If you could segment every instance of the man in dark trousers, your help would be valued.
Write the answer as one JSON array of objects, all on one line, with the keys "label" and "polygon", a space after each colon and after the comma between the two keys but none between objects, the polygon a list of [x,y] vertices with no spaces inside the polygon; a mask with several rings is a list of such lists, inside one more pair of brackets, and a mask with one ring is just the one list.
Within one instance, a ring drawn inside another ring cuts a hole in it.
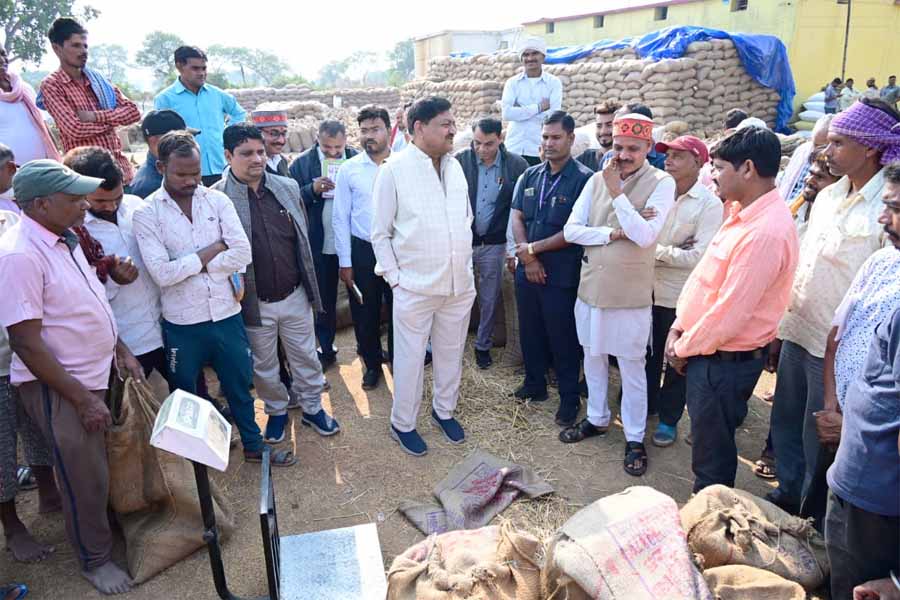
[{"label": "man in dark trousers", "polygon": [[316,144],[296,158],[290,166],[289,173],[299,184],[302,198],[308,214],[310,244],[316,266],[316,274],[324,311],[317,319],[315,329],[320,348],[320,360],[325,371],[336,362],[336,349],[333,344],[336,330],[336,307],[339,264],[334,241],[332,219],[335,182],[322,167],[325,161],[341,161],[354,157],[359,151],[346,147],[346,130],[342,122],[327,120],[320,123]]},{"label": "man in dark trousers", "polygon": [[487,369],[492,365],[490,350],[493,346],[492,335],[497,307],[499,303],[505,253],[506,232],[512,199],[516,183],[528,165],[522,157],[508,151],[503,143],[504,137],[501,120],[486,117],[473,125],[473,141],[470,147],[457,154],[456,158],[461,164],[468,183],[468,193],[474,216],[473,225],[473,262],[479,310],[479,323],[475,346],[475,357],[478,368]]},{"label": "man in dark trousers", "polygon": [[562,111],[555,111],[546,117],[543,125],[541,147],[545,162],[527,169],[516,186],[510,218],[518,262],[515,278],[521,342],[525,368],[525,382],[515,393],[517,399],[538,401],[547,400],[546,371],[552,365],[559,379],[560,406],[556,416],[556,423],[565,427],[574,425],[580,405],[578,376],[579,372],[580,352],[575,323],[574,308],[580,276],[582,247],[565,242],[563,231],[574,203],[593,173],[571,157],[575,123],[571,116]]}]

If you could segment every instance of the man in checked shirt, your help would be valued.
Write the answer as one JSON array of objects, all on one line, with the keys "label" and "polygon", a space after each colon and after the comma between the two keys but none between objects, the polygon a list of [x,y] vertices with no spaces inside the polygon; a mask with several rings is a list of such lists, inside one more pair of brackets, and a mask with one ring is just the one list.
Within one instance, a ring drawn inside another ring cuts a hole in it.
[{"label": "man in checked shirt", "polygon": [[41,85],[38,103],[50,113],[57,125],[65,152],[79,146],[98,146],[109,150],[122,170],[126,186],[133,178],[132,166],[122,152],[122,144],[116,133],[116,127],[129,125],[138,122],[141,117],[138,107],[102,75],[86,66],[88,55],[87,31],[78,21],[70,17],[60,17],[53,24],[48,33],[52,48],[61,63],[59,69],[44,79]]}]

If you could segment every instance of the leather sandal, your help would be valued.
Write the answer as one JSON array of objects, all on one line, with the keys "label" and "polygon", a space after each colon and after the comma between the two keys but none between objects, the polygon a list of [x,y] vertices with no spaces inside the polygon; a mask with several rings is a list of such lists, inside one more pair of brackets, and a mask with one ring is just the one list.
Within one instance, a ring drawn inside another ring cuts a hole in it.
[{"label": "leather sandal", "polygon": [[592,424],[585,418],[573,426],[567,428],[560,432],[559,436],[559,440],[564,443],[576,443],[591,437],[605,436],[609,427],[599,427]]},{"label": "leather sandal", "polygon": [[623,466],[626,473],[633,476],[641,476],[646,472],[648,459],[643,443],[637,442],[626,442],[625,458]]}]

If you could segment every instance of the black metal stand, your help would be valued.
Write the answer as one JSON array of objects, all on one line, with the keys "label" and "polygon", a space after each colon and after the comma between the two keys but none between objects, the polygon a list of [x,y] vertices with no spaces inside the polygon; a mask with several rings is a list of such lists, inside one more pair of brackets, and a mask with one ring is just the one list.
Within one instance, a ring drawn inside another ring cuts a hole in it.
[{"label": "black metal stand", "polygon": [[211,569],[216,590],[220,598],[224,600],[242,600],[241,598],[232,594],[228,588],[223,564],[218,530],[216,525],[214,509],[210,490],[209,479],[206,465],[191,461],[194,469],[204,526],[203,540],[207,544]]}]

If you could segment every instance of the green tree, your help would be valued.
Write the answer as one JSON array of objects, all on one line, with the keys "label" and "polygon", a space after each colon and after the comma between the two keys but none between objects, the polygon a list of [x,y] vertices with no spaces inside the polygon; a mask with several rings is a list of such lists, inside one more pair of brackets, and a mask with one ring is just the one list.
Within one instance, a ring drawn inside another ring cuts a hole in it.
[{"label": "green tree", "polygon": [[389,80],[405,82],[411,78],[415,70],[414,43],[412,39],[407,39],[396,44],[393,50],[388,53],[388,59],[390,66]]},{"label": "green tree", "polygon": [[326,64],[320,71],[317,82],[319,86],[324,88],[335,87],[340,83],[347,81],[347,72],[350,67],[349,57],[341,60],[333,60]]},{"label": "green tree", "polygon": [[180,46],[184,45],[184,41],[177,35],[160,31],[154,31],[147,34],[144,39],[142,48],[138,52],[135,58],[138,65],[152,69],[154,76],[160,81],[174,80],[175,70],[173,54],[175,50]]},{"label": "green tree", "polygon": [[23,80],[30,84],[36,90],[38,90],[42,80],[50,74],[50,71],[40,70],[35,70],[31,71],[24,68],[20,74]]},{"label": "green tree", "polygon": [[272,87],[280,88],[289,85],[306,85],[312,88],[314,84],[302,76],[294,74],[282,74],[275,78],[271,83]]},{"label": "green tree", "polygon": [[128,53],[125,47],[117,44],[101,44],[99,45],[90,47],[90,62],[92,67],[98,70],[111,81],[124,81],[126,78],[126,69],[128,65]]},{"label": "green tree", "polygon": [[4,48],[8,55],[10,62],[20,60],[38,64],[45,52],[47,32],[55,19],[61,15],[72,15],[86,22],[98,16],[100,12],[88,5],[78,12],[73,10],[74,0],[0,0],[0,24],[5,34]]},{"label": "green tree", "polygon": [[241,71],[243,84],[248,83],[248,77],[254,78],[260,82],[269,85],[278,77],[284,74],[289,74],[290,68],[274,54],[260,49],[253,49],[242,47],[218,45],[209,46],[208,52],[211,61],[226,63]]}]

